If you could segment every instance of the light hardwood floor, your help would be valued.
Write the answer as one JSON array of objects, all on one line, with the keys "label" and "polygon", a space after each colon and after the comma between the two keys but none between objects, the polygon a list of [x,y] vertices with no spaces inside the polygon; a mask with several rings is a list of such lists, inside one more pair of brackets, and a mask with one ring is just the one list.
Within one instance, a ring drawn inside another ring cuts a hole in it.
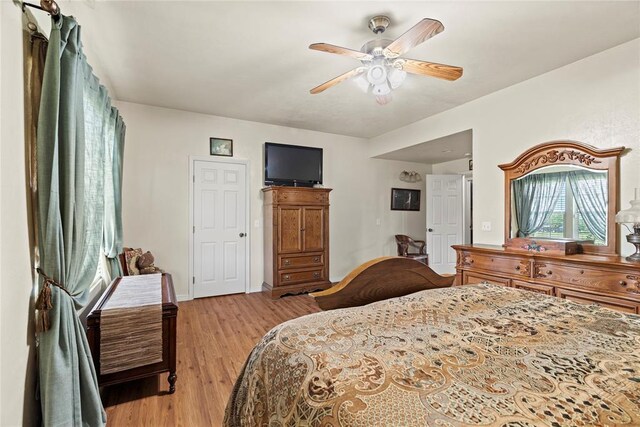
[{"label": "light hardwood floor", "polygon": [[306,295],[285,297],[277,300],[272,300],[261,293],[253,293],[200,299],[179,303],[177,341],[178,358],[176,392],[172,395],[168,394],[167,375],[122,384],[104,388],[102,394],[108,418],[108,426],[221,426],[225,407],[234,383],[251,349],[266,332],[281,322],[320,310],[311,297]]}]

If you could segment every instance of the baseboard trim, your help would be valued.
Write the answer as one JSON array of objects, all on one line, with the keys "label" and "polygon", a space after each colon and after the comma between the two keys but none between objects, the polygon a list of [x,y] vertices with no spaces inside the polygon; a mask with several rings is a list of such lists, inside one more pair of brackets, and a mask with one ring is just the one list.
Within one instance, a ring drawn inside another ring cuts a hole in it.
[{"label": "baseboard trim", "polygon": [[180,295],[176,295],[178,302],[189,301],[193,299],[191,298],[190,298],[188,294],[178,294]]}]

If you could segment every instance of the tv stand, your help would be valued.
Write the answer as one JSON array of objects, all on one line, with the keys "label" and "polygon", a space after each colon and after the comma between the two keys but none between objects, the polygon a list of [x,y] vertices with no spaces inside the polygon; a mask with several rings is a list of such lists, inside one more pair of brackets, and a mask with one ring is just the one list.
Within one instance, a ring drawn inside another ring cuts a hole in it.
[{"label": "tv stand", "polygon": [[262,190],[264,194],[264,275],[263,290],[274,299],[286,294],[294,294],[327,289],[332,285],[329,279],[329,193],[331,189],[298,188],[288,186],[284,187],[269,187]]}]

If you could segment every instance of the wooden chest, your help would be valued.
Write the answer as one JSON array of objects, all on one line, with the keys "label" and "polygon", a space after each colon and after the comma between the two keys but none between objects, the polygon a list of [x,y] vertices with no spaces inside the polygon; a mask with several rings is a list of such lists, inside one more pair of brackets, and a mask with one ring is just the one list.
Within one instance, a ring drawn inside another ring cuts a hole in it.
[{"label": "wooden chest", "polygon": [[121,282],[131,276],[120,277],[115,279],[99,299],[87,317],[87,336],[100,387],[157,375],[168,371],[169,392],[173,393],[175,389],[175,383],[177,378],[176,369],[177,358],[176,353],[177,301],[170,274],[164,273],[162,279],[162,361],[152,364],[109,374],[101,374],[100,365],[100,359],[101,313],[102,309],[114,293]]}]

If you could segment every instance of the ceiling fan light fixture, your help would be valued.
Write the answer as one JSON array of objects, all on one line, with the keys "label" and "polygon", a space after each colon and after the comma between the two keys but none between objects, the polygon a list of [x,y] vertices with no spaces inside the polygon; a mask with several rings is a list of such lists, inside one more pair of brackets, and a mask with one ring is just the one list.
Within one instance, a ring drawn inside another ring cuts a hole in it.
[{"label": "ceiling fan light fixture", "polygon": [[369,90],[371,85],[364,74],[361,74],[360,76],[354,79],[354,81],[357,87],[363,91],[361,92],[368,93]]},{"label": "ceiling fan light fixture", "polygon": [[371,85],[379,85],[385,83],[387,79],[387,71],[384,65],[377,64],[370,67],[367,73],[367,78]]},{"label": "ceiling fan light fixture", "polygon": [[[310,45],[309,49],[340,55],[347,56],[360,61],[362,66],[342,74],[310,90],[310,94],[317,94],[348,79],[355,78],[356,85],[365,93],[373,93],[378,104],[385,105],[391,100],[390,93],[401,86],[406,78],[406,73],[435,77],[451,81],[456,80],[462,76],[463,68],[430,62],[401,58],[404,53],[445,30],[442,24],[438,19],[424,18],[395,40],[378,37],[365,43],[359,51],[325,43],[315,43]],[[379,34],[385,31],[390,22],[389,18],[383,15],[379,15],[372,18],[369,22],[369,27],[374,33]]]},{"label": "ceiling fan light fixture", "polygon": [[377,96],[384,96],[390,94],[391,90],[391,89],[389,85],[386,81],[381,84],[374,85],[372,93]]},{"label": "ceiling fan light fixture", "polygon": [[404,81],[406,77],[406,72],[397,68],[392,68],[388,75],[388,79],[392,89],[395,89],[399,87]]}]

